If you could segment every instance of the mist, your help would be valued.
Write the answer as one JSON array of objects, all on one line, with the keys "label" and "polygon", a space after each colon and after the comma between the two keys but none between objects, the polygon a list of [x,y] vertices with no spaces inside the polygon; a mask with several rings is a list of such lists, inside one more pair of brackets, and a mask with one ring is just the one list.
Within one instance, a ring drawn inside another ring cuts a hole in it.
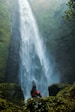
[{"label": "mist", "polygon": [[69,0],[46,0],[48,1],[44,0],[32,0],[32,1],[30,0],[30,3],[36,19],[37,21],[40,33],[41,34],[43,39],[44,39],[50,59],[52,56],[52,63],[54,64],[55,70],[54,72],[59,72],[60,82],[67,83],[73,83],[75,80],[75,75],[74,77],[75,71],[75,65],[74,67],[75,57],[74,59],[75,55],[74,51],[75,45],[75,41],[74,37],[75,35],[74,31],[75,27],[74,23],[68,23],[65,19],[65,11],[68,10],[68,6],[65,4],[67,4]]}]

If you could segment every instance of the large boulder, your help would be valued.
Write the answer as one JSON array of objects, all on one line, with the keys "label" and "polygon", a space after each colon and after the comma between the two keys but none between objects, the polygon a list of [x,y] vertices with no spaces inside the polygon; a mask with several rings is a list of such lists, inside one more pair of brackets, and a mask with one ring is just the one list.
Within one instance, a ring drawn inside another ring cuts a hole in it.
[{"label": "large boulder", "polygon": [[23,94],[21,89],[20,86],[12,83],[8,84],[10,83],[1,83],[0,86],[0,98],[1,98],[14,103],[18,105],[21,105],[24,100]]},{"label": "large boulder", "polygon": [[23,112],[23,108],[22,107],[15,104],[11,102],[6,101],[8,100],[2,99],[0,97],[0,112]]},{"label": "large boulder", "polygon": [[68,86],[70,84],[54,84],[48,87],[49,95],[50,96],[56,96],[57,93],[61,90]]},{"label": "large boulder", "polygon": [[74,99],[75,101],[75,84],[71,84],[69,85],[62,90],[58,92],[57,96],[60,97],[62,97],[68,99]]}]

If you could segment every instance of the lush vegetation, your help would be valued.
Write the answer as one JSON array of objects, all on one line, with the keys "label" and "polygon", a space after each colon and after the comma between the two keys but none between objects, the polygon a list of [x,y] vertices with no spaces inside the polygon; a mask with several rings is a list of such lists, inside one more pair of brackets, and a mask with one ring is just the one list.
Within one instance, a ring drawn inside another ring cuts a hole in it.
[{"label": "lush vegetation", "polygon": [[20,87],[18,85],[11,83],[12,84],[5,83],[1,83],[0,86],[0,98],[6,99],[6,100],[14,103],[18,105],[19,105],[23,102],[20,102],[24,100],[23,95],[23,94]]},{"label": "lush vegetation", "polygon": [[55,92],[57,87],[62,89],[60,90],[59,90],[55,96],[50,96],[42,98],[32,98],[27,100],[25,104],[24,105],[24,100],[22,92],[19,86],[15,84],[7,84],[3,83],[1,84],[0,85],[0,112],[14,112],[12,111],[17,112],[74,112],[75,110],[75,84],[66,84],[68,85],[64,84],[59,84],[50,86],[49,89],[54,86],[55,86],[54,90],[55,88]]},{"label": "lush vegetation", "polygon": [[0,97],[0,112],[23,112],[22,109],[23,111],[22,107],[19,106],[11,102],[9,102],[4,99],[1,99]]},{"label": "lush vegetation", "polygon": [[[63,10],[64,8],[63,7],[65,6],[62,6],[62,9],[61,11],[59,11],[61,8],[60,6],[58,10],[58,7],[56,3],[55,7],[51,7],[51,5],[49,1],[48,2],[46,5],[46,0],[44,4],[42,3],[38,5],[37,2],[39,2],[40,1],[35,1],[36,3],[32,4],[33,9],[39,28],[39,30],[42,36],[41,36],[45,41],[46,46],[49,53],[54,59],[52,60],[56,61],[57,65],[56,66],[59,70],[61,73],[70,75],[71,74],[70,72],[73,72],[72,74],[74,74],[74,71],[73,67],[72,67],[75,58],[74,51],[74,44],[75,46],[73,39],[74,41],[74,27],[75,25],[73,24],[70,26],[66,25],[66,23],[63,23],[64,19],[62,16],[65,14]],[[0,82],[5,82],[5,75],[7,66],[7,62],[9,46],[10,39],[11,21],[11,13],[10,8],[11,10],[12,1],[10,0],[0,0]],[[68,4],[69,9],[66,12],[66,17],[70,18],[69,17],[74,19],[75,11],[75,4],[74,0],[70,0]],[[73,50],[68,51],[68,57],[66,51],[66,50],[70,49],[70,48]],[[70,58],[71,56],[69,55],[73,54],[72,57],[72,58]],[[63,64],[63,62],[65,59],[65,64]],[[70,70],[69,73],[69,74],[65,72],[69,72],[67,71]],[[65,58],[63,61],[63,57]],[[67,66],[67,65],[71,65],[71,66]],[[69,63],[68,58],[70,61]],[[73,77],[72,81],[74,79]],[[62,19],[63,21],[60,20]],[[71,40],[70,42],[68,41]],[[66,78],[68,77],[67,75]],[[62,67],[62,71],[61,69]],[[66,69],[68,70],[65,70]]]},{"label": "lush vegetation", "polygon": [[[53,85],[50,87],[49,88],[49,95],[51,95],[51,96],[43,98],[33,99],[28,99],[27,103],[25,105],[23,95],[21,89],[18,85],[14,84],[1,83],[1,82],[5,82],[5,75],[7,64],[8,52],[10,39],[11,19],[11,15],[10,11],[11,7],[11,0],[0,0],[0,84],[0,112],[74,112],[75,110],[75,84],[71,85],[70,84],[64,85],[66,84],[60,85]],[[59,25],[60,13],[62,16],[62,13],[57,11],[53,14],[49,8],[45,10],[45,8],[44,10],[41,4],[40,8],[41,7],[42,12],[41,12],[38,7],[38,10],[36,9],[39,13],[35,13],[36,11],[33,9],[39,25],[39,28],[42,35],[44,35],[45,38],[44,38],[47,42],[47,46],[50,50],[51,53],[51,49],[52,49],[55,56],[58,60],[58,62],[63,63],[63,62],[65,63],[64,66],[66,68],[71,66],[72,67],[70,69],[66,69],[66,71],[68,71],[70,70],[67,75],[67,77],[65,73],[65,80],[69,75],[69,73],[72,75],[72,71],[75,69],[72,66],[75,65],[74,61],[70,59],[75,59],[75,57],[73,53],[74,50],[75,52],[74,45],[75,45],[74,42],[70,44],[68,40],[73,39],[74,39],[73,28],[71,28],[73,32],[67,31],[71,33],[67,33],[66,36],[64,34],[67,32],[64,32],[67,26],[63,28],[62,29],[62,25],[63,24]],[[65,15],[67,19],[74,20],[75,18],[75,0],[70,0],[68,4],[69,8],[65,13],[67,14]],[[59,65],[60,67],[60,69],[58,70],[64,71],[64,70],[60,63]],[[64,51],[67,53],[67,58],[65,58],[66,56],[63,51]],[[74,79],[73,75],[69,80]],[[67,63],[67,61],[71,61],[71,63]],[[57,19],[52,19],[55,17]],[[60,56],[56,56],[59,54],[60,54]],[[62,60],[61,57],[64,57]],[[70,47],[70,51],[68,50]],[[70,57],[69,59],[68,57],[69,55]],[[65,26],[64,23],[63,26]],[[68,35],[71,34],[71,36]],[[70,52],[71,56],[69,54]],[[63,33],[62,31],[63,29]],[[60,48],[60,50],[58,49]],[[64,62],[63,60],[64,58]],[[62,72],[64,73],[66,72]],[[60,26],[57,26],[58,25]],[[65,41],[66,40],[68,41]],[[67,46],[69,47],[66,47]],[[58,51],[59,50],[59,53]],[[65,66],[66,65],[68,66]],[[72,68],[74,69],[71,69]]]},{"label": "lush vegetation", "polygon": [[10,36],[11,24],[11,19],[10,21],[11,15],[10,11],[11,5],[11,0],[0,0],[0,82],[4,82],[5,75],[7,63],[8,53],[9,44],[10,40]]},{"label": "lush vegetation", "polygon": [[75,0],[70,0],[67,5],[69,8],[65,13],[66,13],[66,19],[69,20],[73,21],[74,20],[75,22]]},{"label": "lush vegetation", "polygon": [[[60,91],[58,92],[56,96],[49,96],[51,97],[33,99],[28,100],[28,101],[25,107],[24,106],[25,112],[74,112],[75,110],[75,84],[73,85],[65,85],[66,87]],[[58,86],[60,86],[59,84]]]},{"label": "lush vegetation", "polygon": [[0,112],[24,112],[22,111],[23,109],[24,99],[23,94],[20,87],[18,85],[11,83],[12,84],[5,83],[1,83],[0,86]]},{"label": "lush vegetation", "polygon": [[[73,12],[75,9],[74,10],[73,9],[71,10],[72,5],[75,4],[74,2],[70,5],[68,4],[75,0],[72,0],[68,3],[68,0],[52,0],[54,1],[48,0],[47,2],[49,3],[46,4],[46,0],[44,0],[45,2],[45,4],[42,0],[41,5],[38,5],[39,0],[38,1],[34,0],[34,4],[32,1],[32,9],[34,12],[38,25],[40,33],[41,34],[46,46],[48,54],[49,57],[50,55],[51,65],[55,65],[50,67],[55,67],[53,71],[54,73],[52,74],[59,74],[62,82],[66,82],[70,83],[75,82],[75,52],[74,54],[75,50],[75,21],[67,22],[65,18],[66,17],[68,16],[68,11],[72,12],[73,13],[72,15],[70,13],[70,18],[75,19],[75,17],[73,17],[74,13]],[[46,6],[47,4],[49,5],[47,6]],[[53,1],[53,5],[52,3]]]}]

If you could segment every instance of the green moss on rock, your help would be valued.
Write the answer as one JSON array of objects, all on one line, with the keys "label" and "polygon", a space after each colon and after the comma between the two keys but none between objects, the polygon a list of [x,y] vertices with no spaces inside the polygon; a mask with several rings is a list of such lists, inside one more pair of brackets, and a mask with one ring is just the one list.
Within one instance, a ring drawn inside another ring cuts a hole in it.
[{"label": "green moss on rock", "polygon": [[[19,86],[15,84],[2,83],[1,85],[0,83],[0,112],[75,112],[75,84],[68,84],[66,85],[65,83],[64,87],[66,88],[64,88],[58,92],[56,96],[51,96],[40,98],[31,98],[27,100],[25,104],[23,102],[24,98],[23,100],[23,94],[20,94],[23,92],[21,91]],[[61,87],[61,84],[58,84],[58,87]],[[57,88],[57,85],[56,86]]]},{"label": "green moss on rock", "polygon": [[5,99],[8,101],[12,102],[18,105],[22,105],[22,103],[24,99],[22,91],[20,87],[20,86],[17,85],[12,83],[11,84],[7,83],[3,83],[1,84],[0,85],[0,98]]},{"label": "green moss on rock", "polygon": [[12,83],[8,84],[10,83],[1,83],[0,86],[0,112],[25,112],[23,111],[24,99],[23,94],[19,85]]},{"label": "green moss on rock", "polygon": [[57,95],[58,97],[62,97],[67,99],[71,99],[75,100],[75,84],[70,85],[72,84],[68,85],[67,87],[60,91],[59,92]]},{"label": "green moss on rock", "polygon": [[61,83],[63,84],[54,84],[48,87],[49,95],[50,96],[56,96],[57,93],[61,90],[67,87],[68,85],[69,87],[69,84],[65,84]]},{"label": "green moss on rock", "polygon": [[[63,85],[66,87],[61,90],[60,91],[56,96],[52,96],[43,98],[29,99],[27,102],[25,108],[24,106],[24,111],[27,112],[75,112],[75,96],[74,98],[75,92],[75,85]],[[58,86],[61,87],[60,83]]]},{"label": "green moss on rock", "polygon": [[5,99],[1,99],[0,97],[0,112],[23,112],[23,108],[19,106],[18,106],[15,104],[11,102],[7,102]]}]

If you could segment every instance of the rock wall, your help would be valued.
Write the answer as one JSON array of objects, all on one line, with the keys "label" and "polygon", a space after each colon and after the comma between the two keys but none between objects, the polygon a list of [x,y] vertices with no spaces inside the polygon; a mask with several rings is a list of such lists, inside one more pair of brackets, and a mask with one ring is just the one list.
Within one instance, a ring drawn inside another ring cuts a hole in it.
[{"label": "rock wall", "polygon": [[67,22],[64,17],[65,16],[65,12],[67,9],[68,8],[66,4],[68,3],[68,0],[66,2],[65,0],[63,1],[59,0],[61,1],[56,0],[52,1],[50,0],[46,1],[46,0],[40,2],[40,0],[36,1],[37,0],[34,0],[34,3],[30,0],[32,2],[30,2],[36,18],[39,28],[40,33],[46,44],[46,45],[50,58],[52,57],[52,60],[53,64],[55,67],[53,72],[56,72],[54,73],[59,74],[60,80],[60,82],[71,83],[75,82],[75,74],[74,76],[75,72],[75,30],[74,32],[75,26],[75,22]]},{"label": "rock wall", "polygon": [[20,34],[19,30],[20,26],[18,25],[20,25],[19,20],[19,7],[18,0],[15,1],[15,0],[13,2],[12,17],[12,22],[11,33],[11,37],[9,49],[8,63],[7,66],[6,78],[6,82],[10,82],[17,83],[18,81],[18,76],[19,62],[19,54],[20,40]]},{"label": "rock wall", "polygon": [[10,17],[11,19],[11,14],[12,0],[7,0],[9,1],[5,0],[0,0],[0,83],[5,82],[5,76],[7,65],[8,53],[8,49],[10,41],[10,32],[11,24],[11,20]]}]

